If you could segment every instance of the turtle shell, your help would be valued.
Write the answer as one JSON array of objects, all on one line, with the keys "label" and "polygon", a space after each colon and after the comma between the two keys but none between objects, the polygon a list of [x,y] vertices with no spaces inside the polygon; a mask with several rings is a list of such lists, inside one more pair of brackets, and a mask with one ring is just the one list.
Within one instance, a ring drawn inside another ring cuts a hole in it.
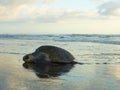
[{"label": "turtle shell", "polygon": [[36,54],[41,53],[45,53],[48,59],[46,61],[52,62],[55,63],[70,63],[74,62],[74,60],[73,62],[74,58],[72,54],[65,50],[61,48],[54,46],[42,46],[37,49],[36,50],[34,53]]}]

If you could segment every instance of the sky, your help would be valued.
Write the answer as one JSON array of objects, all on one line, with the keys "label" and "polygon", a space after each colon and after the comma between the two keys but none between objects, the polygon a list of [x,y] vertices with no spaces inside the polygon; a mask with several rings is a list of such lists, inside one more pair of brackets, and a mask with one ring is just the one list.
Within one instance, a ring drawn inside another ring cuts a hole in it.
[{"label": "sky", "polygon": [[120,34],[120,0],[0,0],[0,34]]}]

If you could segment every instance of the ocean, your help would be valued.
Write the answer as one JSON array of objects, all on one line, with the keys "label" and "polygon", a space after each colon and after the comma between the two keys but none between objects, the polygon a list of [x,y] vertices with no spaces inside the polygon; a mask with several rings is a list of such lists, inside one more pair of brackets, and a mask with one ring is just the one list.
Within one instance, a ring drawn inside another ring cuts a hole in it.
[{"label": "ocean", "polygon": [[[120,35],[109,35],[89,34],[51,34],[29,35],[17,35],[1,34],[0,37],[0,90],[120,90]],[[69,65],[60,67],[43,67],[31,65],[25,65],[22,59],[24,55],[34,52],[38,47],[39,47],[43,45],[51,45],[55,46],[60,47],[68,51],[75,57],[75,61],[82,63],[84,63],[81,65],[77,64],[73,65]]]}]

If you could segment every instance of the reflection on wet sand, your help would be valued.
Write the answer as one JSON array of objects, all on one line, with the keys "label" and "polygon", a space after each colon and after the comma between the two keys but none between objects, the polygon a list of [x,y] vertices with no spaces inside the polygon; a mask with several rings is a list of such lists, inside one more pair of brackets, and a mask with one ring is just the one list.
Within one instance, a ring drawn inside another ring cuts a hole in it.
[{"label": "reflection on wet sand", "polygon": [[62,75],[70,71],[74,66],[73,64],[61,65],[41,65],[43,64],[39,65],[41,64],[37,65],[33,63],[24,63],[23,66],[24,68],[29,69],[34,71],[36,75],[40,78],[46,78],[57,77]]},{"label": "reflection on wet sand", "polygon": [[120,80],[120,65],[118,64],[119,65],[115,65],[110,68],[111,70],[110,71],[113,76],[116,77],[117,80]]}]

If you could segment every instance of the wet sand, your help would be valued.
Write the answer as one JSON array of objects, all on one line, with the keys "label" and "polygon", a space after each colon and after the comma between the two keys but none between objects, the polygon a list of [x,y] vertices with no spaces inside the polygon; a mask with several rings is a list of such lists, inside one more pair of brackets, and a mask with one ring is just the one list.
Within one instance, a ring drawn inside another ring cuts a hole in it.
[{"label": "wet sand", "polygon": [[104,65],[106,64],[100,64],[76,65],[68,72],[64,74],[56,76],[56,77],[45,78],[41,78],[37,76],[35,71],[32,69],[26,69],[23,67],[23,63],[24,63],[21,59],[22,55],[16,55],[4,54],[0,54],[0,90],[119,90],[120,88],[119,83],[120,85],[120,65],[118,64],[110,64]]}]

